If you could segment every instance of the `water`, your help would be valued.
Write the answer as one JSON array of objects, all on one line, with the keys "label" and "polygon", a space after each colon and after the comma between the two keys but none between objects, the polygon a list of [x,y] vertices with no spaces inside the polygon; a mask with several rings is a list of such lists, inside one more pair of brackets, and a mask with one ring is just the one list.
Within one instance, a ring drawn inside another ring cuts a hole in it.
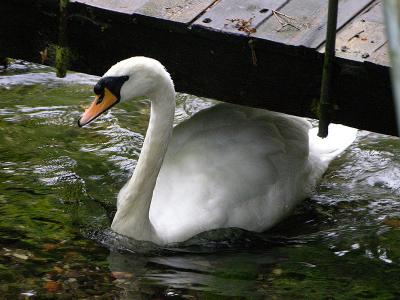
[{"label": "water", "polygon": [[[200,235],[180,246],[164,249],[145,243],[137,243],[117,237],[108,229],[117,193],[130,175],[139,155],[148,119],[149,107],[146,99],[117,106],[85,129],[78,128],[76,121],[92,96],[92,86],[97,77],[72,73],[65,79],[55,78],[53,69],[17,61],[0,75],[0,298],[11,299],[178,299],[400,299],[400,139],[361,131],[356,142],[332,164],[313,197],[303,202],[287,220],[269,232],[258,234],[237,230],[218,231]],[[181,94],[178,98],[176,124],[203,108],[212,105],[214,101]]]}]

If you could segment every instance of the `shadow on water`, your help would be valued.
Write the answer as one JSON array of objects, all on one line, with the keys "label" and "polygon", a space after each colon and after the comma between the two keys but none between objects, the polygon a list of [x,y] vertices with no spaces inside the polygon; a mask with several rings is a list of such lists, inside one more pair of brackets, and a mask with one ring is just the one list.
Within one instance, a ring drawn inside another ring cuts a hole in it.
[{"label": "shadow on water", "polygon": [[[8,71],[0,72],[0,298],[11,299],[304,299],[400,299],[400,139],[361,131],[358,139],[344,154],[333,162],[312,198],[304,201],[289,218],[268,232],[258,234],[238,229],[224,229],[201,234],[184,243],[162,247],[135,241],[115,234],[109,228],[117,193],[130,176],[140,152],[149,114],[148,100],[144,99],[117,107],[86,128],[77,129],[76,120],[92,98],[92,85],[98,77],[72,73],[64,79],[56,78],[52,69],[15,60]],[[211,100],[180,94],[175,119],[176,124],[200,110],[213,104]]]}]

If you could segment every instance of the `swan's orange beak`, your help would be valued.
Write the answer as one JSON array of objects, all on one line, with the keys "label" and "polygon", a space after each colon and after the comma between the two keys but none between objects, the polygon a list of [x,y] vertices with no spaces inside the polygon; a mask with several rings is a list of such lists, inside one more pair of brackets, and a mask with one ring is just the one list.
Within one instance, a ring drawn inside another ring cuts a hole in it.
[{"label": "swan's orange beak", "polygon": [[89,123],[95,119],[114,105],[119,102],[119,99],[111,92],[106,88],[104,88],[104,94],[102,95],[97,95],[92,103],[89,108],[87,108],[81,117],[78,121],[78,125],[81,127]]}]

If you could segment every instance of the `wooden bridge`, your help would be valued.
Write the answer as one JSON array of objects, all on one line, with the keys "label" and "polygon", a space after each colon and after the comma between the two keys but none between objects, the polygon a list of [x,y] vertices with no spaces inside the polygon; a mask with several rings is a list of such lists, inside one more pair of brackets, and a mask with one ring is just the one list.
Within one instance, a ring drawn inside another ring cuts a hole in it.
[{"label": "wooden bridge", "polygon": [[[161,61],[173,76],[178,91],[185,92],[229,102],[264,108],[302,116],[316,117],[317,103],[319,97],[326,29],[328,0],[92,0],[71,0],[61,12],[58,0],[8,0],[0,2],[0,55],[25,59],[30,61],[53,64],[57,45],[69,48],[70,69],[87,73],[101,75],[113,64],[119,60],[136,55],[150,56]],[[388,50],[380,0],[340,0],[337,28],[335,74],[333,97],[335,104],[334,121],[360,128],[388,134],[397,135],[394,107],[391,90],[389,73]]]}]

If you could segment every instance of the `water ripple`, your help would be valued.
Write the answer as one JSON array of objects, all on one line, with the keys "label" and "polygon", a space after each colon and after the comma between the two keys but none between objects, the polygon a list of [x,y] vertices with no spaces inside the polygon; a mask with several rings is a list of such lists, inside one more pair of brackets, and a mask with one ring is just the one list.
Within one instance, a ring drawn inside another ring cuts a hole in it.
[{"label": "water ripple", "polygon": [[34,85],[39,84],[45,84],[51,87],[60,84],[71,84],[90,85],[94,85],[99,79],[99,77],[85,74],[77,73],[68,73],[66,77],[62,78],[57,77],[55,72],[38,72],[34,73],[19,74],[10,76],[0,76],[0,86],[8,89],[14,86]]}]

